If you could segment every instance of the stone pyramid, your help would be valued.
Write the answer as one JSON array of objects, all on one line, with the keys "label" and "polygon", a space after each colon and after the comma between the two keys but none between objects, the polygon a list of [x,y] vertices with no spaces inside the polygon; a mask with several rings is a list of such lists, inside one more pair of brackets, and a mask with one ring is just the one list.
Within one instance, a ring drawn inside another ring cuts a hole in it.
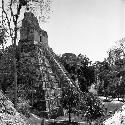
[{"label": "stone pyramid", "polygon": [[[20,52],[20,59],[23,64],[25,64],[33,70],[37,72],[37,80],[34,85],[36,87],[41,88],[41,90],[40,92],[42,96],[41,97],[41,105],[39,105],[41,112],[49,114],[52,110],[57,108],[60,106],[60,102],[61,94],[62,87],[73,87],[76,91],[80,91],[79,89],[68,76],[67,72],[66,71],[62,65],[55,59],[55,55],[51,48],[49,47],[48,42],[48,37],[47,32],[41,29],[38,22],[37,18],[35,17],[33,13],[29,12],[27,12],[24,14],[24,18],[22,21],[22,26],[20,32],[20,40],[18,46],[19,44]],[[43,109],[43,104],[45,108]],[[23,69],[25,68],[21,68],[19,69]]]}]

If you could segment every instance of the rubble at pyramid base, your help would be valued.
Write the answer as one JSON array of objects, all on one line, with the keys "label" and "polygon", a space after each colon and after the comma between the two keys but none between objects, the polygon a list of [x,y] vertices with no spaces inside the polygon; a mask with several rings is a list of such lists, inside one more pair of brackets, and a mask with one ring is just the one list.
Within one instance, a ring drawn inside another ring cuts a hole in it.
[{"label": "rubble at pyramid base", "polygon": [[104,124],[105,125],[125,125],[125,103],[119,110],[114,113],[116,114],[111,115],[113,116],[109,118],[103,122]]},{"label": "rubble at pyramid base", "polygon": [[26,117],[23,116],[23,115],[16,111],[16,109],[14,107],[13,103],[8,99],[6,97],[2,92],[1,90],[0,92],[0,125],[28,125]]}]

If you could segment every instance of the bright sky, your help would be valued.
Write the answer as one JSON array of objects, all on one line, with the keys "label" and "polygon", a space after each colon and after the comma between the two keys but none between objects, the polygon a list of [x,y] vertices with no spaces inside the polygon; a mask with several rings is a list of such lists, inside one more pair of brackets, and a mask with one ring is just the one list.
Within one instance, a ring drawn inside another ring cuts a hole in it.
[{"label": "bright sky", "polygon": [[71,52],[77,54],[82,53],[80,54],[86,55],[93,61],[103,61],[104,58],[107,57],[107,52],[110,47],[115,43],[115,41],[122,39],[125,35],[125,0],[53,0],[53,12],[49,21],[46,25],[44,29],[48,32],[49,40],[49,44],[56,54],[62,54],[67,52]]},{"label": "bright sky", "polygon": [[77,55],[81,53],[81,54],[86,55],[94,62],[95,61],[103,61],[103,59],[107,57],[107,52],[112,46],[115,42],[125,37],[125,0],[52,0],[53,2],[53,12],[50,19],[48,23],[44,24],[45,25],[41,24],[48,33],[49,39],[49,46],[53,49],[56,54],[61,54],[69,52],[73,53]]}]

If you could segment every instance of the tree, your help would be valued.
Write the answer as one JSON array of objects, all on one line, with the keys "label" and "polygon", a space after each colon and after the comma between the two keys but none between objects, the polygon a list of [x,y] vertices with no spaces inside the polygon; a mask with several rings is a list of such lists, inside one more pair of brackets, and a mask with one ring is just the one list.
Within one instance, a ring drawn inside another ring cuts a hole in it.
[{"label": "tree", "polygon": [[81,90],[84,92],[88,92],[88,87],[92,85],[93,82],[94,84],[95,80],[95,70],[93,66],[92,67],[91,62],[89,58],[88,57],[81,54],[79,54],[77,58],[77,68],[76,66],[77,77],[80,85],[79,85]]},{"label": "tree", "polygon": [[82,116],[85,117],[85,118],[90,125],[92,124],[90,123],[94,120],[96,120],[96,119],[101,117],[104,116],[105,109],[104,108],[104,104],[103,106],[101,102],[98,98],[98,97],[95,96],[91,93],[87,93],[82,97],[81,97],[78,107],[81,112]]},{"label": "tree", "polygon": [[66,53],[62,55],[61,60],[63,65],[69,74],[73,81],[77,81],[75,80],[78,79],[80,89],[82,90],[80,91],[86,92],[88,91],[88,87],[91,86],[92,83],[94,83],[95,77],[94,71],[94,67],[91,64],[91,62],[89,58],[88,57],[81,54],[80,53],[77,57],[75,54],[71,53]]},{"label": "tree", "polygon": [[121,39],[123,40],[118,40],[120,41],[116,42],[115,46],[113,46],[113,47],[109,49],[108,54],[108,58],[107,59],[111,67],[111,64],[113,66],[114,65],[115,67],[115,64],[118,60],[123,59],[124,59],[125,55],[125,39]]},{"label": "tree", "polygon": [[6,30],[1,24],[0,29],[0,45],[2,45],[2,49],[4,50],[4,45],[6,42],[7,38],[6,31]]},{"label": "tree", "polygon": [[[113,79],[111,80],[113,84],[112,84],[108,87],[115,87],[115,91],[116,89],[115,93],[117,94],[119,100],[119,96],[123,95],[123,92],[125,91],[121,91],[124,87],[123,88],[124,84],[124,80],[119,77],[122,77],[123,79],[124,75],[125,59],[125,39],[121,39],[123,40],[118,40],[120,41],[116,42],[115,46],[112,47],[108,52],[108,56],[107,60],[111,68],[112,76],[115,76],[111,78]],[[117,81],[117,82],[114,81],[118,80]]]},{"label": "tree", "polygon": [[61,58],[61,61],[68,73],[73,74],[75,74],[75,69],[77,61],[77,56],[75,54],[71,53],[64,53]]},{"label": "tree", "polygon": [[75,110],[79,101],[79,96],[77,92],[76,92],[71,88],[65,88],[64,90],[63,88],[62,94],[61,103],[63,108],[68,110],[69,116],[69,122],[71,122],[71,112],[72,114]]},{"label": "tree", "polygon": [[14,78],[15,92],[14,97],[15,95],[15,99],[14,104],[16,109],[17,107],[17,65],[16,67],[17,61],[15,55],[16,57],[16,47],[18,35],[19,23],[20,16],[21,14],[20,15],[21,10],[24,10],[22,9],[27,8],[28,11],[33,10],[34,10],[33,8],[35,7],[31,6],[31,3],[33,3],[37,5],[39,5],[40,11],[41,9],[40,13],[40,17],[44,16],[42,14],[42,10],[43,10],[48,13],[50,10],[50,0],[47,3],[47,0],[37,0],[39,1],[32,0],[34,1],[30,0],[29,1],[25,0],[12,0],[6,1],[2,0],[2,22],[3,28],[4,26],[7,32],[6,33],[10,36],[13,48],[13,62]]},{"label": "tree", "polygon": [[111,67],[106,59],[104,61],[100,62],[96,62],[94,65],[95,68],[96,82],[98,90],[97,89],[98,93],[98,94],[103,95],[107,97],[109,92],[111,91],[109,91],[109,87],[111,83],[111,82],[115,75],[115,72],[112,71]]},{"label": "tree", "polygon": [[[15,54],[16,48],[17,36],[18,24],[18,20],[20,13],[21,8],[27,4],[25,0],[25,3],[21,0],[18,1],[16,9],[16,13],[13,12],[15,12],[12,7],[14,2],[16,1],[11,0],[10,2],[9,0],[9,5],[8,7],[11,15],[9,19],[8,14],[6,9],[5,11],[5,7],[4,0],[2,0],[2,15],[6,17],[3,19],[4,25],[5,26],[7,24],[9,32],[8,34],[10,35],[12,41],[13,51],[13,62],[14,78],[15,92],[14,97],[15,95],[15,99],[14,104],[16,109],[17,107],[17,75],[16,60],[15,56],[16,52]],[[13,25],[13,27],[10,26]],[[11,21],[12,20],[14,21]]]},{"label": "tree", "polygon": [[[11,47],[13,46],[9,47],[4,50],[0,60],[0,74],[1,80],[0,81],[1,87],[4,93],[7,89],[7,86],[12,85],[13,79],[14,78],[13,75],[13,68],[12,53],[12,48]],[[10,51],[11,48],[11,53]]]}]

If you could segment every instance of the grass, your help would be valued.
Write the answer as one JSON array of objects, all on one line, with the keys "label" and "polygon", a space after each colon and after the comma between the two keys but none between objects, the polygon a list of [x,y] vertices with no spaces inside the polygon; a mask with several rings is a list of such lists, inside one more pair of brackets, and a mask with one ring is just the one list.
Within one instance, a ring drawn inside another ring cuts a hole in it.
[{"label": "grass", "polygon": [[103,102],[104,99],[105,101],[105,97],[99,97],[102,101],[104,105],[107,110],[107,113],[112,112],[113,113],[123,106],[125,104],[123,102],[119,101],[118,102],[116,97],[116,99],[112,99],[112,101]]}]

